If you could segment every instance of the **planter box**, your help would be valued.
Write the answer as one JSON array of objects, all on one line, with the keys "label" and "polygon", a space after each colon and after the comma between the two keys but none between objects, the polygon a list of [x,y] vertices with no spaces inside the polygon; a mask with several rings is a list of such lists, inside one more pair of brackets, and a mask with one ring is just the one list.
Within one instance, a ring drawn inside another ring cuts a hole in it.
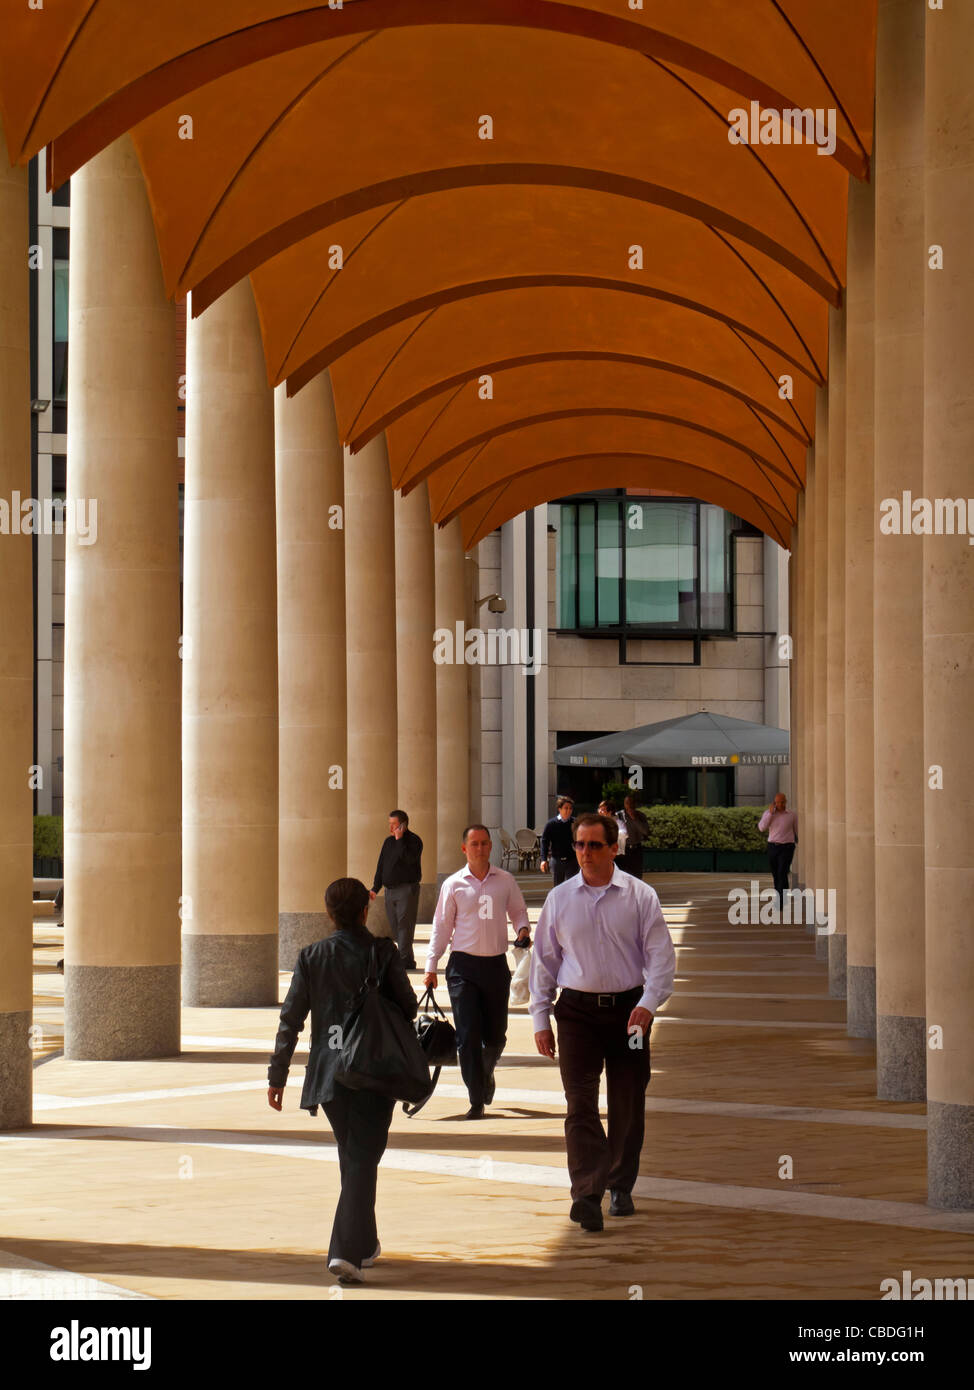
[{"label": "planter box", "polygon": [[755,851],[715,851],[716,867],[717,872],[766,874],[770,872],[769,860],[766,853]]},{"label": "planter box", "polygon": [[63,878],[63,858],[45,857],[35,857],[33,859],[33,877],[38,878]]}]

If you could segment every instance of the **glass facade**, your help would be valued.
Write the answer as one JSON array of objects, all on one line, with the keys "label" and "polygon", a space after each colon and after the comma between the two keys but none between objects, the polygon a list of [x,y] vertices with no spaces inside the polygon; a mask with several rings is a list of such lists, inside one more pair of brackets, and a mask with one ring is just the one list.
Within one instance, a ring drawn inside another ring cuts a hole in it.
[{"label": "glass facade", "polygon": [[723,633],[732,631],[733,609],[732,532],[741,526],[739,519],[718,507],[693,500],[616,498],[577,499],[557,504],[557,625],[560,630],[595,631],[639,630],[680,633]]}]

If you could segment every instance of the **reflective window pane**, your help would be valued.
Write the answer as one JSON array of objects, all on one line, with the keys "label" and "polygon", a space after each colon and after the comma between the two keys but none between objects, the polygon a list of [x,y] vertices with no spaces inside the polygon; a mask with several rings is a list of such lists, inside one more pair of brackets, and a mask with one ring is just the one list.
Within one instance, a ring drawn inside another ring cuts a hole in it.
[{"label": "reflective window pane", "polygon": [[626,531],[626,619],[629,625],[646,624],[684,629],[696,627],[695,576],[696,563],[695,506],[691,503],[673,503],[654,502],[641,504],[638,514],[629,503]]},{"label": "reflective window pane", "polygon": [[620,619],[620,583],[622,572],[622,560],[620,542],[620,504],[616,502],[599,502],[598,509],[598,622],[599,627],[618,626]]},{"label": "reflective window pane", "polygon": [[595,627],[596,615],[595,603],[596,585],[595,553],[596,549],[596,505],[585,503],[578,506],[578,627]]}]

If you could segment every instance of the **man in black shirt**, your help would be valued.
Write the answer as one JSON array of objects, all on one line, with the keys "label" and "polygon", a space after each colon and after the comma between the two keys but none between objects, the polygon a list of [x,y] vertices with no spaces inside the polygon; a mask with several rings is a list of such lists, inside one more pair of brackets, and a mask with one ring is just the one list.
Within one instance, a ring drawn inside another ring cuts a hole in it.
[{"label": "man in black shirt", "polygon": [[420,896],[422,839],[408,828],[408,815],[401,808],[389,812],[390,835],[383,841],[369,898],[374,899],[380,890],[384,889],[387,915],[405,969],[417,969],[413,945]]},{"label": "man in black shirt", "polygon": [[570,797],[562,796],[556,800],[557,814],[546,823],[541,834],[541,854],[540,871],[547,872],[550,863],[553,873],[554,887],[579,872],[579,864],[573,848],[573,815],[574,803]]}]

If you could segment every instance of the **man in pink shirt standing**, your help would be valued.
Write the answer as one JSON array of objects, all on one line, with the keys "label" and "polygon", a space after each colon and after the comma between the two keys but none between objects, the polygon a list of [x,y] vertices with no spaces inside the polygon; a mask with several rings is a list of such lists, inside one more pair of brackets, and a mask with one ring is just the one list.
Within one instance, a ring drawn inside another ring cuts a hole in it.
[{"label": "man in pink shirt standing", "polygon": [[792,860],[798,841],[798,818],[795,812],[787,810],[787,798],[779,792],[759,822],[758,829],[768,833],[768,854],[775,889],[778,895],[779,907],[784,906],[784,893],[790,889],[789,873]]}]

